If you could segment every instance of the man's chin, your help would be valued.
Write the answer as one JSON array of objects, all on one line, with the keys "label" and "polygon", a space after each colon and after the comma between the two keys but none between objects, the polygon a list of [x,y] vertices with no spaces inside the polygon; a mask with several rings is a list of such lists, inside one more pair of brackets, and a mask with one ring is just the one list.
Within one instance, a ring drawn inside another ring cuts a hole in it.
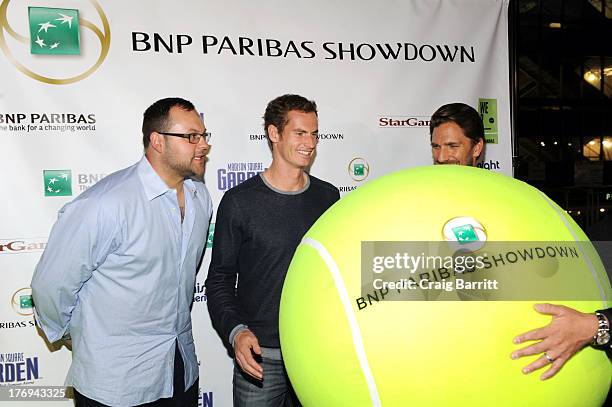
[{"label": "man's chin", "polygon": [[205,172],[203,168],[199,169],[195,168],[191,168],[187,171],[184,171],[182,175],[184,179],[194,178],[203,180],[204,174]]},{"label": "man's chin", "polygon": [[312,164],[311,160],[300,160],[300,162],[292,162],[290,163],[291,167],[304,171],[307,171],[308,169]]},{"label": "man's chin", "polygon": [[192,177],[198,178],[199,179],[203,179],[205,172],[203,168],[202,170],[194,171],[192,173]]},{"label": "man's chin", "polygon": [[205,172],[206,162],[205,160],[202,164],[197,163],[193,165],[192,164],[191,170],[194,176],[202,178]]}]

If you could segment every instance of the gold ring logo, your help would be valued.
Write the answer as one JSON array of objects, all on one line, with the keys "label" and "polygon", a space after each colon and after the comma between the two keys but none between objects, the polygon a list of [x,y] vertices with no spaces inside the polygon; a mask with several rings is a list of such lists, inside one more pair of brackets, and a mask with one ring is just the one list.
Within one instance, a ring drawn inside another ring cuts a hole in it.
[{"label": "gold ring logo", "polygon": [[65,78],[58,78],[46,77],[38,74],[28,68],[16,59],[7,44],[5,37],[5,31],[14,39],[29,46],[29,38],[18,34],[10,25],[7,19],[7,10],[10,0],[3,0],[0,6],[0,47],[9,60],[19,71],[32,78],[43,83],[60,85],[74,83],[79,81],[89,76],[100,66],[107,56],[110,46],[110,27],[107,18],[98,2],[94,0],[89,0],[98,13],[102,23],[104,33],[96,26],[88,20],[81,18],[79,22],[84,27],[88,28],[98,37],[101,47],[99,56],[95,64],[79,75]]},{"label": "gold ring logo", "polygon": [[364,158],[358,157],[351,160],[348,166],[348,172],[350,177],[355,181],[360,182],[364,180],[368,177],[370,171],[370,167],[368,162]]},{"label": "gold ring logo", "polygon": [[11,305],[16,313],[22,316],[29,316],[33,314],[33,309],[31,292],[31,288],[25,287],[16,291],[13,295],[11,299]]}]

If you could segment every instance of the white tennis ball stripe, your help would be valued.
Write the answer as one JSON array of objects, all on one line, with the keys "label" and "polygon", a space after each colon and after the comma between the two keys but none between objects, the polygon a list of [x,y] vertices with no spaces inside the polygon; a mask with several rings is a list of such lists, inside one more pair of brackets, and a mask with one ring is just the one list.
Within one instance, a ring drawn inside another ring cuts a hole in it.
[{"label": "white tennis ball stripe", "polygon": [[581,253],[586,262],[588,267],[599,290],[602,301],[604,308],[608,307],[606,295],[598,276],[593,265],[589,256],[584,251],[582,243],[575,234],[573,229],[563,214],[559,210],[559,208],[555,205],[553,201],[548,198],[545,194],[540,191],[538,191],[549,205],[555,211],[570,233],[576,242]]},{"label": "white tennis ball stripe", "polygon": [[327,266],[331,274],[348,321],[355,351],[363,374],[367,384],[373,407],[378,407],[382,406],[373,374],[369,365],[361,334],[356,317],[353,311],[350,298],[337,264],[331,255],[321,243],[316,240],[309,237],[304,237],[301,243],[309,246],[315,249]]}]

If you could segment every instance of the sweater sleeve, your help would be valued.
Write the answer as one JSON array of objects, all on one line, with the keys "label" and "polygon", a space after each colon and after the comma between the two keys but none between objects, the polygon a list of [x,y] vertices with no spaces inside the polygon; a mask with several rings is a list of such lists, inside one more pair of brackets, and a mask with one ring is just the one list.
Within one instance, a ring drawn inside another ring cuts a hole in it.
[{"label": "sweater sleeve", "polygon": [[216,219],[211,261],[205,283],[208,309],[213,325],[224,341],[229,342],[229,335],[235,327],[245,323],[245,319],[236,295],[236,286],[237,276],[239,272],[238,261],[244,230],[241,217],[233,195],[226,193],[222,199],[219,206]]}]

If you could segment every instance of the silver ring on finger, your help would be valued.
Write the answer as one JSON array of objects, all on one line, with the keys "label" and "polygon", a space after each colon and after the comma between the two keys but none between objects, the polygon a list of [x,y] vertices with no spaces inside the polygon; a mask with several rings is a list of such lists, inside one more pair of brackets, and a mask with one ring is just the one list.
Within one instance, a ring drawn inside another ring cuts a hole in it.
[{"label": "silver ring on finger", "polygon": [[549,356],[547,352],[544,352],[543,356],[546,358],[549,363],[553,363],[555,359]]}]

